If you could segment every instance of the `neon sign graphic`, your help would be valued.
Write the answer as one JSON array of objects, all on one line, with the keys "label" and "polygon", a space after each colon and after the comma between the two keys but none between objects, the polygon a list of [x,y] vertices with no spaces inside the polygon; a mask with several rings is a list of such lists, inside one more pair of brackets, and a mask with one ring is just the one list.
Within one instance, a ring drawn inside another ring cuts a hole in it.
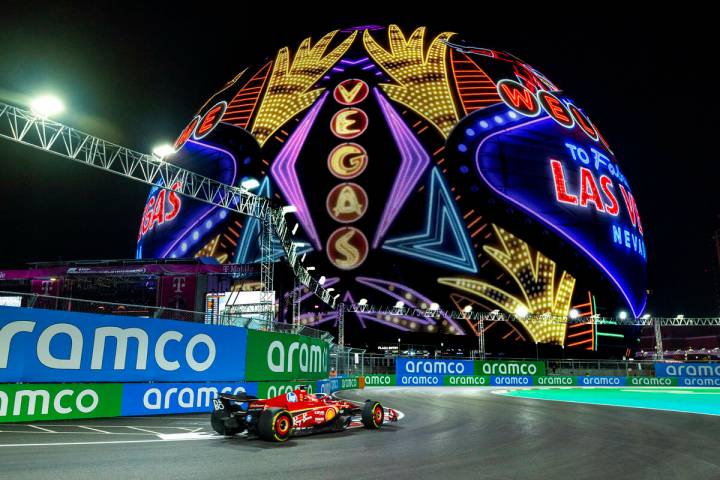
[{"label": "neon sign graphic", "polygon": [[[515,267],[526,260],[502,249],[503,241],[523,248],[512,239],[491,230],[506,228],[528,245],[534,268],[541,252],[577,277],[580,292],[592,289],[602,303],[619,299],[611,290],[618,290],[637,312],[642,309],[646,256],[642,223],[632,190],[607,145],[590,118],[536,69],[507,53],[448,42],[455,34],[446,32],[430,37],[424,27],[403,32],[394,24],[383,31],[335,30],[315,40],[307,38],[291,49],[282,48],[260,65],[245,69],[207,100],[177,139],[177,159],[227,183],[235,171],[224,157],[192,143],[193,139],[226,148],[237,158],[238,172],[262,181],[257,193],[297,207],[296,217],[308,259],[329,277],[336,271],[339,298],[368,298],[376,304],[391,291],[408,304],[424,304],[431,296],[443,306],[461,297],[476,302],[477,308],[515,308],[494,291],[497,302],[436,280],[452,276],[506,290],[529,310],[560,311],[565,307],[564,295],[574,295],[566,276],[563,285],[538,282],[507,287]],[[165,192],[165,213],[157,212],[159,190],[154,189],[145,208],[138,247],[138,256],[212,256],[223,262],[249,263],[258,260],[258,221],[187,201],[177,213]],[[369,315],[361,320],[406,331],[472,333],[473,325],[450,323],[447,319],[385,318]],[[548,308],[549,297],[530,302],[520,289],[551,288],[561,302]],[[570,256],[582,252],[608,276],[612,287]],[[556,342],[560,331],[511,332],[514,338],[532,338]],[[403,271],[427,270],[427,278],[414,276],[406,286]],[[494,336],[507,328],[499,324],[492,331]],[[282,251],[274,248],[272,258],[280,258]],[[504,263],[505,255],[516,260]]]},{"label": "neon sign graphic", "polygon": [[376,88],[374,92],[400,153],[401,164],[395,179],[377,230],[373,242],[373,248],[377,248],[381,240],[400,211],[411,192],[424,173],[430,162],[430,157],[412,132],[389,103]]},{"label": "neon sign graphic", "polygon": [[144,211],[138,236],[138,241],[156,225],[160,225],[166,222],[170,222],[179,214],[182,204],[181,197],[175,192],[182,186],[182,182],[177,182],[171,186],[171,191],[161,188],[159,193],[150,197],[147,202]]},{"label": "neon sign graphic", "polygon": [[368,123],[368,118],[364,111],[355,107],[350,107],[339,111],[334,115],[331,121],[331,130],[336,137],[347,140],[355,138],[359,136],[367,129]]},{"label": "neon sign graphic", "polygon": [[296,215],[306,233],[317,250],[322,249],[319,237],[315,227],[297,176],[296,165],[302,147],[320,109],[324,103],[327,96],[327,91],[319,99],[303,119],[276,158],[271,167],[271,173],[288,202],[297,208]]},{"label": "neon sign graphic", "polygon": [[355,183],[343,183],[334,187],[328,195],[326,205],[329,215],[336,221],[342,223],[351,223],[356,221],[363,217],[368,207],[368,196],[364,189]]},{"label": "neon sign graphic", "polygon": [[431,174],[428,201],[427,217],[424,231],[415,235],[388,239],[383,245],[383,249],[412,257],[462,271],[476,273],[477,269],[474,251],[467,235],[467,230],[457,211],[447,186],[445,184],[439,171],[436,167]]},{"label": "neon sign graphic", "polygon": [[[636,206],[629,190],[621,183],[617,184],[619,190],[627,192],[626,211],[620,211],[617,216],[611,213],[622,204],[609,176],[601,175],[598,181],[592,171],[584,166],[586,158],[577,152],[590,150],[576,145],[577,140],[568,142],[566,136],[552,126],[557,123],[549,115],[534,119],[519,117],[509,126],[497,121],[493,127],[485,118],[503,117],[499,105],[474,114],[473,124],[479,126],[480,134],[473,132],[473,137],[465,135],[471,146],[461,143],[460,152],[474,153],[477,172],[495,194],[528,212],[548,225],[581,250],[604,271],[625,299],[635,315],[640,315],[647,299],[642,284],[628,280],[645,269],[646,254]],[[556,138],[556,143],[549,142],[523,152],[529,145],[522,140],[522,135],[540,135],[544,138]],[[587,156],[587,163],[593,168],[610,170],[610,164],[618,179],[621,174],[605,154],[594,162]],[[562,209],[576,208],[607,215],[607,220],[600,223],[600,217],[589,217],[581,222],[574,213]],[[547,178],[550,188],[542,187],[541,178]],[[561,163],[560,158],[572,158],[572,151],[576,156],[571,160]],[[578,173],[571,178],[567,170],[571,168]],[[600,239],[609,246],[598,249]],[[638,256],[639,262],[628,257],[628,253]],[[501,144],[503,149],[503,156],[497,154]],[[614,249],[612,244],[623,249]],[[574,149],[565,144],[575,145]]]},{"label": "neon sign graphic", "polygon": [[334,98],[337,102],[343,105],[349,106],[357,104],[366,99],[369,93],[369,88],[366,82],[358,79],[346,79],[337,85],[333,92]]},{"label": "neon sign graphic", "polygon": [[348,142],[336,146],[331,152],[328,157],[328,168],[332,174],[338,178],[345,180],[353,179],[361,174],[366,168],[368,164],[368,156],[366,150],[359,144]]},{"label": "neon sign graphic", "polygon": [[329,260],[338,268],[344,270],[351,270],[360,266],[366,259],[369,249],[367,238],[360,230],[354,227],[341,227],[331,234],[327,241],[327,255]]}]

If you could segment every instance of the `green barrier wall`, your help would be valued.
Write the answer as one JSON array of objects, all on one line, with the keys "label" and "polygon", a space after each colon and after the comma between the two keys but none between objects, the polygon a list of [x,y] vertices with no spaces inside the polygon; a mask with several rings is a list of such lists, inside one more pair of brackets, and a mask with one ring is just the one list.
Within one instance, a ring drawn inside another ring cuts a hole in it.
[{"label": "green barrier wall", "polygon": [[483,386],[490,385],[490,377],[482,375],[445,375],[443,378],[443,386]]},{"label": "green barrier wall", "polygon": [[574,386],[578,385],[578,378],[574,376],[541,376],[534,379],[534,384],[541,386]]},{"label": "green barrier wall", "polygon": [[678,386],[678,378],[666,377],[627,377],[626,385],[631,386]]},{"label": "green barrier wall", "polygon": [[328,374],[329,352],[329,344],[321,340],[298,335],[249,330],[247,342],[246,373],[245,380],[251,381],[316,380],[327,378]]},{"label": "green barrier wall", "polygon": [[0,384],[0,423],[32,421],[108,417],[120,416],[122,399],[122,384]]},{"label": "green barrier wall", "polygon": [[364,375],[365,385],[366,388],[372,387],[391,386],[396,385],[396,374],[370,374],[368,375]]},{"label": "green barrier wall", "polygon": [[309,393],[315,393],[317,390],[316,382],[288,381],[284,382],[258,382],[257,396],[260,398],[269,398],[290,392],[302,386],[306,386]]},{"label": "green barrier wall", "polygon": [[512,376],[529,375],[532,376],[545,376],[545,362],[539,361],[494,361],[476,360],[474,363],[474,375]]}]

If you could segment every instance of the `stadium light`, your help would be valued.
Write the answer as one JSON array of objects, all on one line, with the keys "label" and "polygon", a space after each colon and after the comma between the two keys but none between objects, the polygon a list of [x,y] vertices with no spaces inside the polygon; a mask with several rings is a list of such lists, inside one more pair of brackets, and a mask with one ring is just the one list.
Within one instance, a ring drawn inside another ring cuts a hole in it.
[{"label": "stadium light", "polygon": [[315,269],[315,267],[313,266],[309,266],[305,269],[308,271],[314,271]]},{"label": "stadium light", "polygon": [[368,300],[365,298],[361,298],[358,303],[360,305],[367,305]]},{"label": "stadium light", "polygon": [[431,310],[439,310],[439,308],[440,308],[438,303],[432,302],[429,308]]},{"label": "stadium light", "polygon": [[680,320],[684,319],[684,314],[678,314],[676,317],[676,319]]},{"label": "stadium light", "polygon": [[569,318],[571,319],[575,319],[579,317],[580,315],[579,311],[576,309],[571,309],[569,312]]},{"label": "stadium light", "polygon": [[30,103],[30,107],[32,112],[41,117],[44,118],[60,113],[64,110],[64,105],[60,99],[53,95],[43,95],[33,99]]},{"label": "stadium light", "polygon": [[335,290],[335,288],[334,287],[331,287],[326,289],[328,291],[326,292],[331,292]]},{"label": "stadium light", "polygon": [[647,313],[642,316],[642,319],[647,320],[651,318],[651,315],[648,313]]},{"label": "stadium light", "polygon": [[524,318],[528,315],[529,311],[528,311],[527,307],[526,307],[522,305],[518,305],[514,312],[517,317],[520,318]]},{"label": "stadium light", "polygon": [[627,319],[627,315],[628,315],[626,311],[620,311],[618,316],[619,316],[620,319],[623,320]]},{"label": "stadium light", "polygon": [[402,300],[398,300],[395,305],[395,308],[399,309],[404,307],[405,305],[403,301]]},{"label": "stadium light", "polygon": [[251,177],[246,179],[241,182],[241,187],[247,190],[251,190],[256,188],[260,186],[260,184],[258,180],[254,178]]},{"label": "stadium light", "polygon": [[296,223],[293,228],[291,232],[292,235],[294,235],[296,234],[299,227],[299,223]]},{"label": "stadium light", "polygon": [[326,280],[326,277],[324,275],[320,277],[318,282],[321,286],[325,284]]},{"label": "stadium light", "polygon": [[472,310],[472,305],[468,305],[464,307],[463,310],[464,313],[470,313]]},{"label": "stadium light", "polygon": [[175,149],[171,145],[167,144],[162,144],[155,146],[152,150],[153,155],[154,155],[161,159],[175,153]]},{"label": "stadium light", "polygon": [[283,215],[287,214],[288,213],[293,213],[297,212],[297,207],[293,205],[289,205],[287,206],[283,206],[281,210]]}]

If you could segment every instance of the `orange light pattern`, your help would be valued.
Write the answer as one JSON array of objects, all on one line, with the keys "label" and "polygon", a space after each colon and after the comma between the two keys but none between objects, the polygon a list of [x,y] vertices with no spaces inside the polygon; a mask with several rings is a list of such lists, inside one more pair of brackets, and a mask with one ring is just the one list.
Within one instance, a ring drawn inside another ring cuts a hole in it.
[{"label": "orange light pattern", "polygon": [[255,73],[236,94],[229,104],[223,117],[223,121],[242,128],[247,128],[269,75],[270,69],[272,62],[267,62],[259,71]]},{"label": "orange light pattern", "polygon": [[229,253],[227,252],[227,248],[221,241],[221,235],[218,234],[198,251],[195,255],[195,258],[208,257],[213,257],[220,263],[224,263],[228,261],[229,257]]},{"label": "orange light pattern", "polygon": [[446,53],[447,47],[445,43],[454,33],[448,32],[441,33],[431,42],[426,55],[424,53],[424,43],[425,27],[418,27],[407,40],[398,25],[389,25],[388,30],[390,51],[387,51],[374,40],[368,30],[364,30],[363,41],[367,51],[378,64],[393,80],[395,84],[382,84],[381,87],[390,98],[408,107],[429,121],[446,137],[458,121],[458,115],[451,93],[446,64]]},{"label": "orange light pattern", "polygon": [[584,346],[584,349],[592,351],[595,350],[595,325],[592,319],[594,312],[592,299],[592,295],[588,291],[588,302],[581,304],[572,306],[572,309],[578,310],[578,318],[588,318],[588,322],[582,323],[577,323],[569,324],[566,338],[568,343],[566,343],[566,347],[577,347]]},{"label": "orange light pattern", "polygon": [[338,29],[327,34],[315,44],[311,46],[311,38],[307,38],[301,42],[297,52],[291,63],[289,50],[286,46],[278,51],[266,93],[263,98],[251,130],[261,146],[270,138],[277,129],[293,117],[312,105],[322,92],[322,88],[312,89],[315,84],[346,52],[356,37],[356,30],[351,34],[327,55],[326,50],[338,31]]},{"label": "orange light pattern", "polygon": [[196,113],[196,115],[200,115],[211,102],[214,99],[219,95],[231,87],[240,80],[247,71],[247,67],[240,72],[231,80],[228,82],[219,90],[214,94],[200,107]]},{"label": "orange light pattern", "polygon": [[489,77],[468,55],[451,50],[451,63],[453,75],[457,89],[458,95],[465,113],[468,114],[480,109],[485,108],[501,101],[497,91],[495,83]]}]

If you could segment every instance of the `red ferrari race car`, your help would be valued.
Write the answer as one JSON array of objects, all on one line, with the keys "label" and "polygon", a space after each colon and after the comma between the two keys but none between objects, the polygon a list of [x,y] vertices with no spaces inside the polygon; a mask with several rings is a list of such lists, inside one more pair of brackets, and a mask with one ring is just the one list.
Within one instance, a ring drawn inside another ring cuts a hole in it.
[{"label": "red ferrari race car", "polygon": [[214,409],[211,416],[211,427],[219,434],[229,436],[244,432],[268,441],[283,442],[294,436],[314,433],[343,431],[352,426],[363,426],[369,429],[380,429],[385,422],[394,422],[398,420],[398,412],[392,409],[383,407],[379,402],[367,400],[363,403],[359,403],[336,399],[326,394],[310,394],[302,387],[291,392],[268,399],[262,399],[246,394],[222,394],[213,401]]}]

